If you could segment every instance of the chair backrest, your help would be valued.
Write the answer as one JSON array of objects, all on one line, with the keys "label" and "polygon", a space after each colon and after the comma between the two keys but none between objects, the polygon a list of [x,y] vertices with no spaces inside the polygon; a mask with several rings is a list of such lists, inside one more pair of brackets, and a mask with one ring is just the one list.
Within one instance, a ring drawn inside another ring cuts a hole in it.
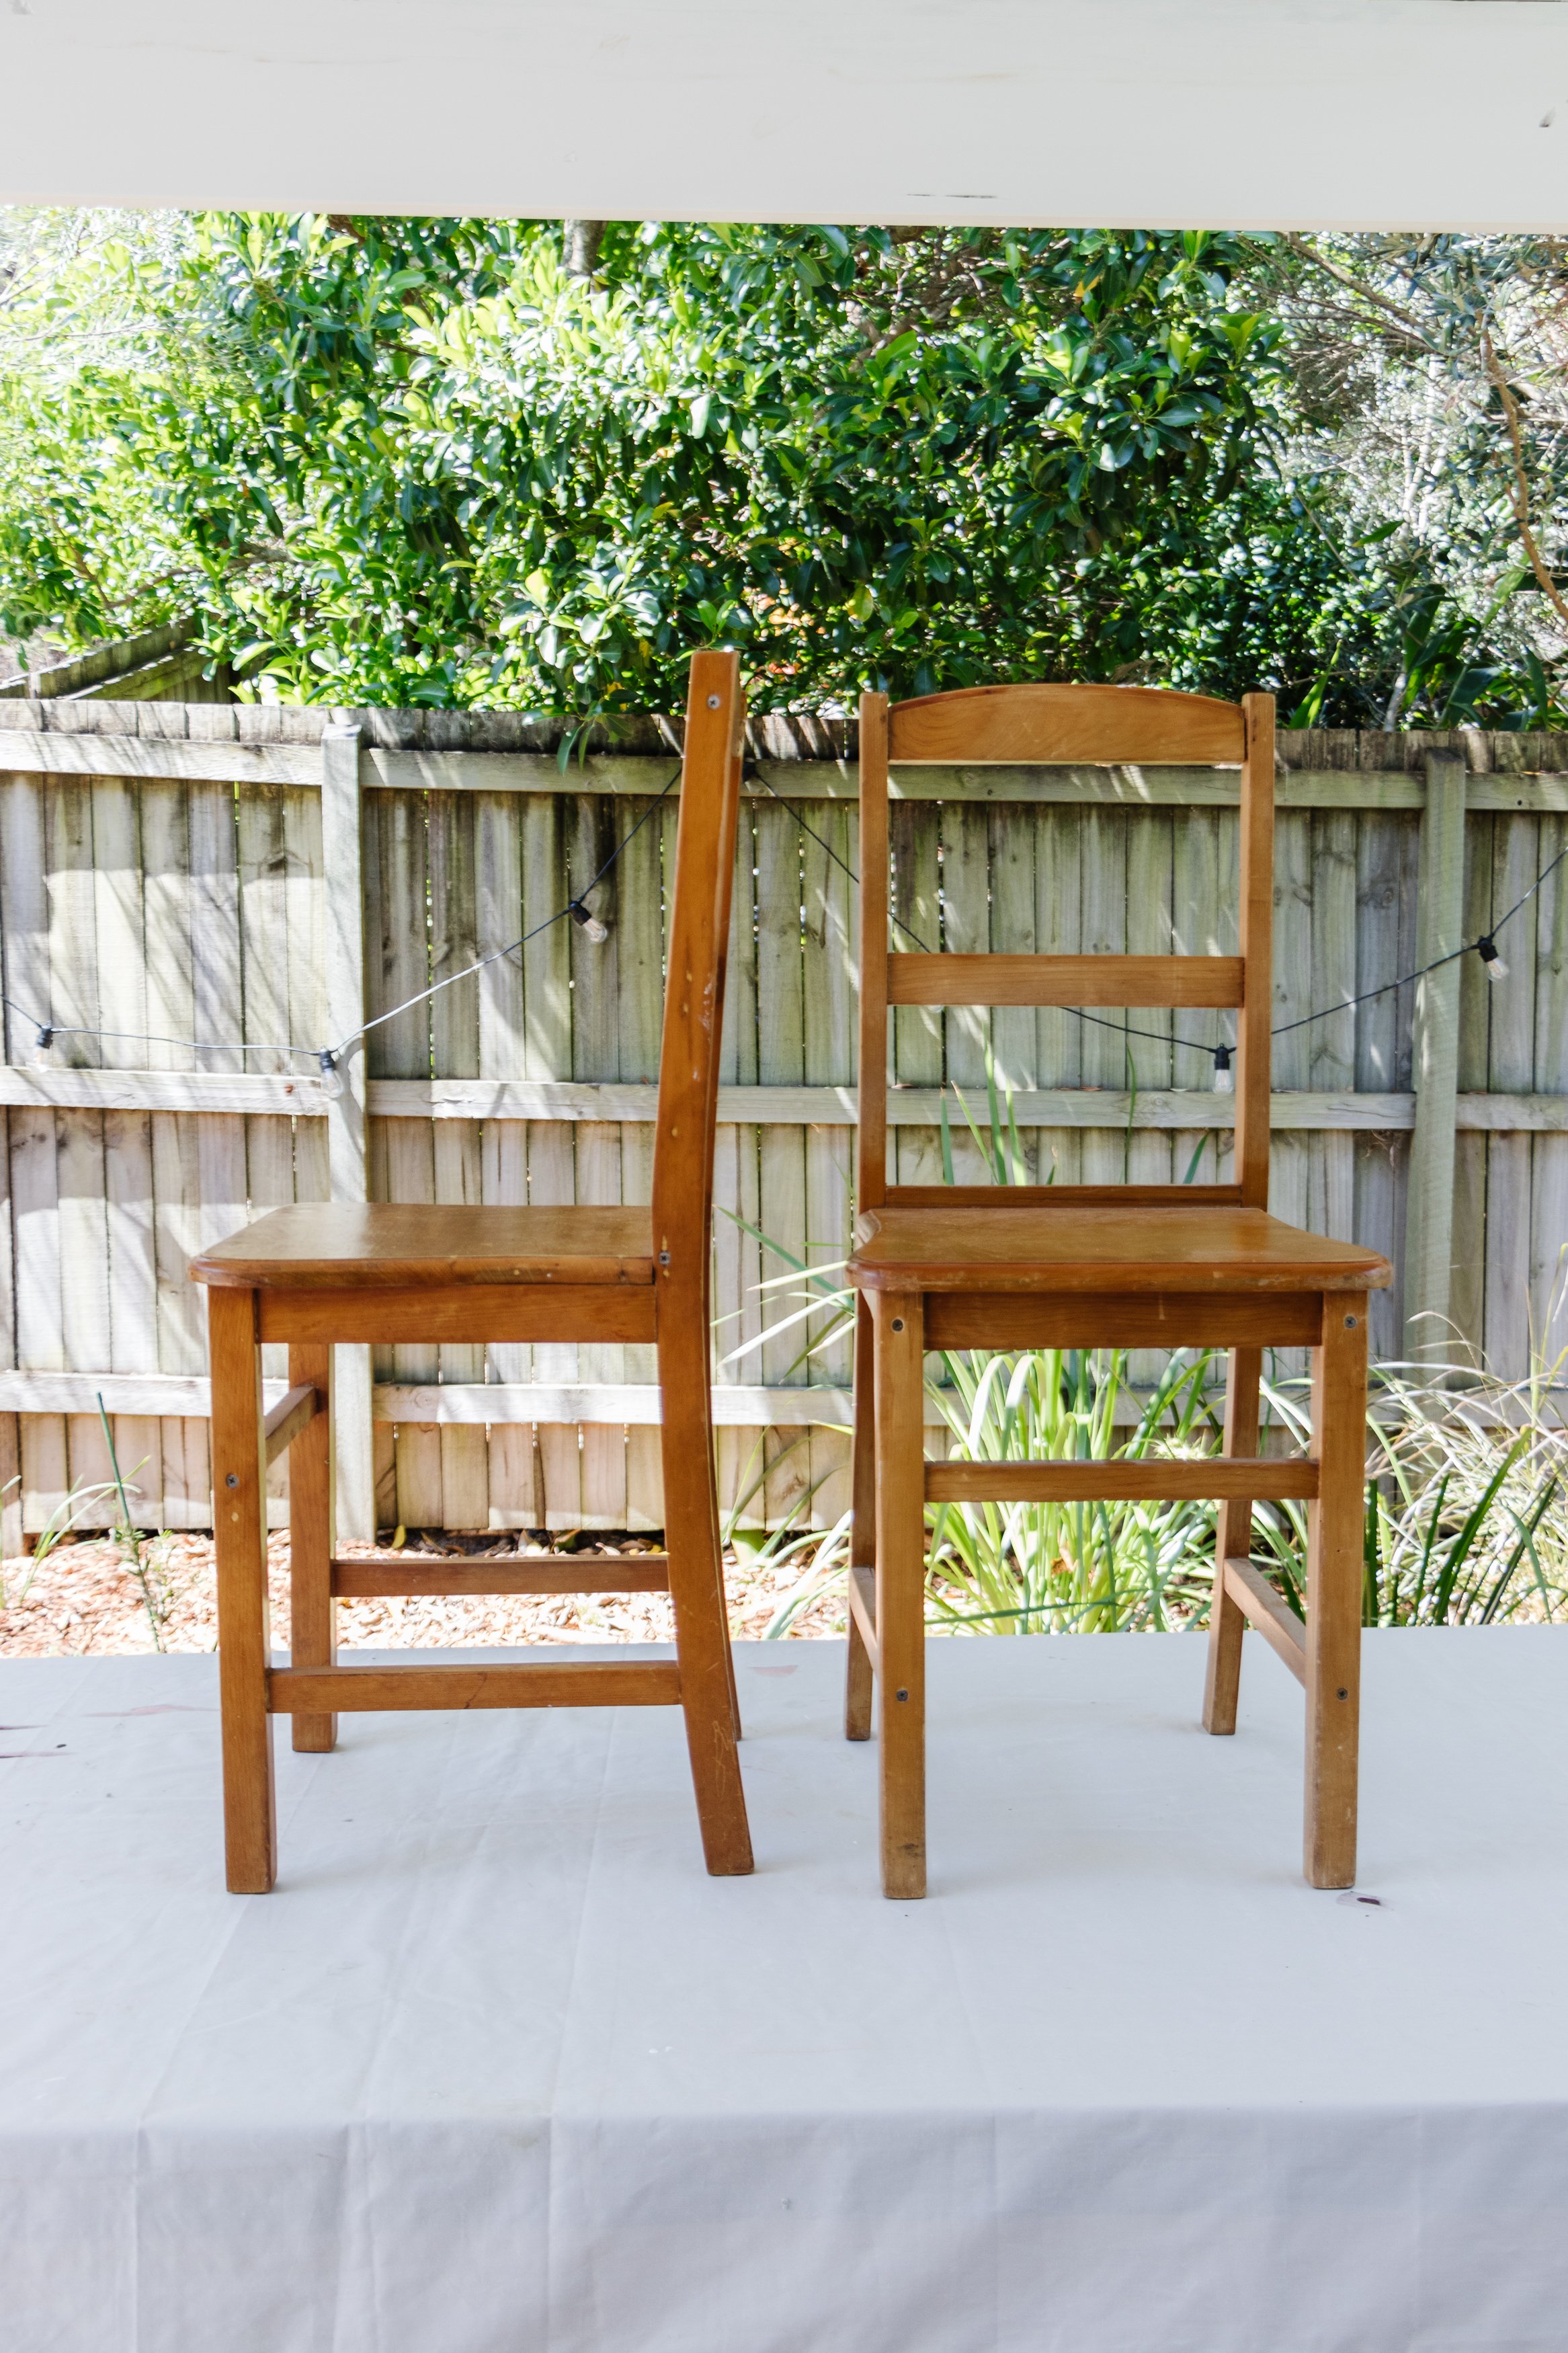
[{"label": "chair backrest", "polygon": [[656,1281],[680,1284],[701,1306],[703,1345],[706,1348],[712,1174],[730,913],[742,776],[744,706],[736,652],[709,650],[693,655],[690,668],[667,967],[652,1184]]},{"label": "chair backrest", "polygon": [[[859,723],[861,966],[858,1206],[1239,1205],[1268,1207],[1273,830],[1274,699],[1250,693],[1238,704],[1165,691],[1092,685],[1024,685],[964,689],[892,705],[879,693],[861,697]],[[1242,773],[1238,956],[965,955],[889,951],[889,765],[988,764],[1239,765]],[[887,1181],[888,1018],[889,1006],[1037,1006],[1237,1008],[1235,1181],[1222,1186],[908,1187]]]}]

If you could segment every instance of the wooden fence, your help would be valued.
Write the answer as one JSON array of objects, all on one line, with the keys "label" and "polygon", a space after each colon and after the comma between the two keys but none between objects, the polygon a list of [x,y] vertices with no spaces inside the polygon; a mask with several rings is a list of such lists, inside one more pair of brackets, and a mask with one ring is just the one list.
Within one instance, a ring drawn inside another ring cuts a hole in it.
[{"label": "wooden fence", "polygon": [[[570,921],[371,1033],[333,1100],[308,1053],[552,916],[594,874],[675,770],[675,729],[646,721],[562,773],[550,728],[512,715],[0,701],[0,944],[5,993],[30,1014],[116,1036],[58,1036],[39,1070],[28,1019],[7,1014],[0,1182],[8,1282],[1,1337],[0,1481],[10,1477],[5,1548],[108,1466],[94,1403],[101,1392],[149,1525],[210,1525],[202,1303],[184,1273],[190,1252],[270,1203],[327,1197],[548,1202],[647,1199],[675,794],[654,810],[596,897],[610,934],[598,946]],[[1514,1375],[1542,1341],[1568,1220],[1568,865],[1504,929],[1507,978],[1490,987],[1477,958],[1322,1020],[1277,1039],[1273,1200],[1279,1213],[1387,1251],[1401,1280],[1377,1305],[1376,1346],[1395,1356],[1448,1314],[1467,1344]],[[756,1285],[779,1271],[748,1228],[820,1264],[846,1249],[854,1102],[856,786],[852,733],[842,723],[759,722],[739,860],[717,1174],[719,1354],[725,1358],[789,1303]],[[1568,841],[1568,739],[1321,734],[1281,738],[1274,976],[1279,1023],[1374,987],[1496,922]],[[907,771],[893,828],[900,913],[921,938],[960,949],[1233,951],[1236,775],[1222,770]],[[657,1526],[661,1514],[649,1352],[633,1347],[342,1350],[341,1515],[347,1535],[382,1526]],[[980,1174],[958,1099],[984,1124],[986,1046],[1013,1097],[1032,1176],[1149,1180],[1224,1169],[1228,1104],[1163,1014],[1131,1013],[1135,1036],[1058,1010],[898,1014],[893,1142],[900,1175],[939,1179],[938,1090],[947,1083],[959,1178]],[[848,1356],[839,1341],[802,1365],[798,1329],[718,1368],[722,1480],[748,1521],[829,1520],[844,1506]],[[1182,1014],[1180,1037],[1218,1041],[1222,1016]]]}]

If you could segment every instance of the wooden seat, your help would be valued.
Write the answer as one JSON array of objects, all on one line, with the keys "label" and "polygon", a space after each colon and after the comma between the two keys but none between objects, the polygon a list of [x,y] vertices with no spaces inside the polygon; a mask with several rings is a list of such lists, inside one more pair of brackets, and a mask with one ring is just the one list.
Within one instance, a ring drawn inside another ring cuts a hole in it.
[{"label": "wooden seat", "polygon": [[[1148,690],[1029,686],[973,689],[890,707],[885,696],[862,697],[860,717],[862,971],[858,1225],[848,1273],[859,1292],[856,1349],[854,1503],[846,1734],[868,1738],[876,1698],[880,1745],[882,1888],[892,1898],[925,1894],[924,1675],[925,1506],[931,1503],[1215,1498],[1220,1502],[1203,1722],[1212,1733],[1234,1732],[1244,1627],[1253,1624],[1306,1687],[1306,1873],[1314,1886],[1344,1887],[1354,1880],[1367,1294],[1392,1278],[1378,1254],[1293,1228],[1268,1214],[1273,738],[1272,699],[1250,695],[1239,705]],[[1242,768],[1239,953],[1237,956],[1018,956],[889,952],[888,810],[889,764],[1236,763]],[[908,1004],[1228,1007],[1237,1010],[1235,1176],[1205,1186],[920,1187],[889,1183],[887,1166],[888,1010]],[[923,1461],[923,1363],[925,1351],[1103,1347],[1222,1347],[1229,1352],[1224,1456],[1198,1461]],[[1287,1461],[1258,1456],[1262,1351],[1284,1345],[1312,1350],[1312,1440],[1308,1454]],[[1308,1608],[1303,1626],[1249,1559],[1253,1503],[1283,1498],[1309,1504]]]},{"label": "wooden seat", "polygon": [[[296,1749],[331,1749],[339,1711],[668,1704],[683,1708],[706,1864],[716,1874],[749,1873],[752,1860],[736,1746],[740,1729],[725,1613],[710,1418],[709,1300],[713,1150],[725,952],[739,803],[743,704],[734,654],[695,656],[685,739],[650,1207],[529,1208],[380,1204],[301,1205],[275,1210],[196,1257],[191,1272],[208,1287],[227,1885],[240,1893],[269,1890],[278,1868],[270,1720],[290,1715]],[[332,1532],[331,1366],[334,1344],[411,1342],[652,1343],[658,1350],[668,1553],[624,1562],[487,1558],[472,1563],[337,1560]],[[344,1594],[612,1591],[668,1589],[675,1620],[674,1661],[340,1665],[335,1653],[334,1602]],[[267,1628],[265,1479],[268,1463],[287,1450],[289,1461],[292,1646],[288,1667],[271,1665]],[[288,1345],[290,1389],[269,1416],[261,1415],[260,1346]]]}]

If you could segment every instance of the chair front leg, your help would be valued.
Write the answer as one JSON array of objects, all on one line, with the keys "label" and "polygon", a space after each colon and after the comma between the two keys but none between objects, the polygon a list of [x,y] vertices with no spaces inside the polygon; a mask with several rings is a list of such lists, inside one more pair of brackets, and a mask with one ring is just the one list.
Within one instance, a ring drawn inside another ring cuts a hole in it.
[{"label": "chair front leg", "polygon": [[212,1467],[216,1568],[226,1881],[232,1893],[261,1893],[270,1891],[276,1877],[277,1852],[271,1717],[267,1704],[269,1645],[266,1550],[266,1469],[256,1293],[214,1286],[208,1290]]},{"label": "chair front leg", "polygon": [[1309,1507],[1306,1631],[1306,1745],[1305,1873],[1315,1888],[1342,1888],[1353,1884],[1356,1868],[1360,1659],[1366,1444],[1367,1298],[1363,1293],[1330,1293],[1323,1297],[1322,1342],[1313,1357],[1312,1453],[1319,1465],[1319,1495]]},{"label": "chair front leg", "polygon": [[924,1641],[925,1526],[923,1442],[923,1301],[919,1293],[879,1292],[874,1295],[875,1339],[876,1611],[880,1783],[880,1843],[883,1894],[897,1900],[923,1897],[926,1892]]},{"label": "chair front leg", "polygon": [[[1248,1499],[1229,1499],[1220,1504],[1216,1525],[1215,1560],[1202,1723],[1209,1734],[1230,1735],[1235,1733],[1246,1619],[1225,1583],[1225,1561],[1231,1556],[1247,1557],[1250,1554],[1253,1505]],[[1256,1456],[1259,1442],[1259,1401],[1262,1354],[1259,1348],[1237,1348],[1230,1352],[1225,1420],[1225,1454],[1230,1458]]]},{"label": "chair front leg", "polygon": [[[335,1544],[333,1493],[331,1349],[330,1345],[291,1345],[289,1354],[289,1387],[314,1386],[321,1402],[316,1415],[289,1450],[290,1559],[290,1662],[297,1668],[330,1668],[336,1664],[335,1602],[331,1591],[331,1563]],[[336,1745],[336,1716],[297,1715],[292,1719],[292,1746],[297,1752],[325,1753]]]},{"label": "chair front leg", "polygon": [[[877,1554],[876,1517],[875,1341],[871,1305],[863,1293],[858,1303],[855,1332],[850,1578],[857,1567],[874,1571]],[[844,1736],[852,1741],[868,1741],[872,1728],[873,1666],[853,1610],[848,1610]]]}]

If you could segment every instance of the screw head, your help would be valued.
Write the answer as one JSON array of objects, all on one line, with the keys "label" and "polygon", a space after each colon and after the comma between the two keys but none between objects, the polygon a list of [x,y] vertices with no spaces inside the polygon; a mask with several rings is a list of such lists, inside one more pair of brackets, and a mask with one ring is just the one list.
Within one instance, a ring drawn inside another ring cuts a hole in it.
[{"label": "screw head", "polygon": [[1337,1698],[1342,1701],[1348,1699],[1348,1688],[1342,1687],[1337,1690]]},{"label": "screw head", "polygon": [[900,1318],[893,1318],[890,1328],[896,1333],[900,1333],[905,1329],[904,1319]]},{"label": "screw head", "polygon": [[1344,1319],[1344,1329],[1351,1330],[1356,1329],[1357,1320],[1355,1315],[1346,1315]]},{"label": "screw head", "polygon": [[899,1689],[896,1694],[896,1699],[900,1702],[907,1702],[909,1695],[907,1689]]},{"label": "screw head", "polygon": [[226,1475],[226,1485],[230,1489],[237,1488],[238,1481],[237,1474],[232,1472]]},{"label": "screw head", "polygon": [[717,710],[721,704],[721,698],[717,693],[707,696],[707,707],[710,710]]}]

